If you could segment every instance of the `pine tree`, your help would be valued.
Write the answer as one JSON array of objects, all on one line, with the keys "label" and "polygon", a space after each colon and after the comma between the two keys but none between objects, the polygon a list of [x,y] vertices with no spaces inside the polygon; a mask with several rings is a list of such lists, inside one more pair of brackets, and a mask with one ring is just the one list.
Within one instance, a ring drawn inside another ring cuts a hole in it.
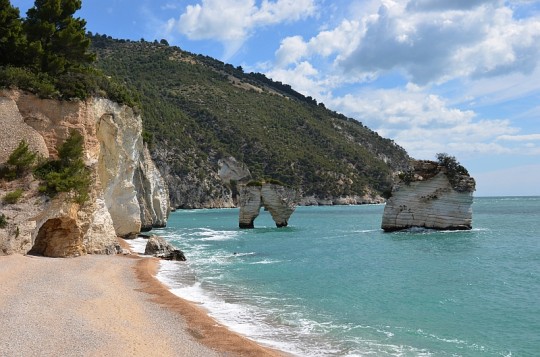
[{"label": "pine tree", "polygon": [[29,145],[25,140],[21,140],[18,146],[10,155],[7,161],[7,164],[13,167],[14,171],[15,177],[21,177],[28,172],[29,172],[32,166],[35,162],[37,158],[37,154],[29,149]]},{"label": "pine tree", "polygon": [[12,6],[9,0],[0,0],[0,66],[5,65],[19,65],[25,60],[24,50],[26,43],[25,37],[23,33],[22,22],[18,9]]},{"label": "pine tree", "polygon": [[34,6],[28,10],[24,25],[29,43],[36,52],[38,60],[37,67],[42,71],[55,75],[82,68],[93,62],[95,56],[87,51],[91,42],[85,35],[86,21],[80,18],[73,18],[74,13],[81,8],[82,0],[36,0]]}]

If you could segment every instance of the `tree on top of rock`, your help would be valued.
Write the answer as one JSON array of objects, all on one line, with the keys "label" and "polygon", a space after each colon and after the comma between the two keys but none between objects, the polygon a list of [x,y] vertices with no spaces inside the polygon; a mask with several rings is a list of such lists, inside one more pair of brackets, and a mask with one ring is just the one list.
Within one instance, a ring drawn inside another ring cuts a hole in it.
[{"label": "tree on top of rock", "polygon": [[68,71],[83,68],[95,60],[95,56],[88,51],[90,40],[85,35],[86,21],[80,18],[73,18],[74,13],[81,8],[82,4],[81,0],[36,0],[34,6],[28,10],[26,19],[24,24],[28,41],[37,54],[38,62],[34,64],[42,71],[55,75],[64,73]]},{"label": "tree on top of rock", "polygon": [[22,23],[18,9],[12,6],[9,0],[0,0],[0,65],[16,64],[20,64],[21,59],[24,57],[22,52],[26,41],[23,32]]}]

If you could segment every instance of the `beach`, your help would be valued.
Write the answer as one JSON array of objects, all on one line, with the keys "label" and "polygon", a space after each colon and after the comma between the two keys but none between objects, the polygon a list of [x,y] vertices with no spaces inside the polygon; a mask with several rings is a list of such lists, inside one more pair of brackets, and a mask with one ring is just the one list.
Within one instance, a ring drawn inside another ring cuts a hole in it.
[{"label": "beach", "polygon": [[203,309],[172,294],[154,277],[158,267],[158,259],[121,256],[88,255],[76,258],[60,259],[31,256],[13,255],[0,257],[0,325],[2,329],[0,336],[0,355],[8,356],[164,356],[280,356],[280,353],[262,347],[252,341],[231,332],[210,318]]}]

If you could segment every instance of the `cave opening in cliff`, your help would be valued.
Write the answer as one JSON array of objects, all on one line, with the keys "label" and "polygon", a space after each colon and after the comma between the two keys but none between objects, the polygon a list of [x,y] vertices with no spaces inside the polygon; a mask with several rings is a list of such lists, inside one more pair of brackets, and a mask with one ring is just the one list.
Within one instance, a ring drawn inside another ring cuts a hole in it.
[{"label": "cave opening in cliff", "polygon": [[76,256],[81,254],[80,232],[74,220],[72,219],[66,219],[54,218],[46,221],[41,227],[38,232],[38,233],[32,249],[27,253],[31,255],[37,255],[51,257],[59,257]]}]

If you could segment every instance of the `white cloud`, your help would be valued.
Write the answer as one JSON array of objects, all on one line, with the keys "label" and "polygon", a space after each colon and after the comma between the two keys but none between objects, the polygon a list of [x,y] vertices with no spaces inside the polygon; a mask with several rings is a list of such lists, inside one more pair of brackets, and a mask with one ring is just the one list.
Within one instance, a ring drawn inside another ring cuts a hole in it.
[{"label": "white cloud", "polygon": [[364,90],[354,95],[349,94],[332,100],[332,106],[339,108],[343,112],[358,119],[385,137],[391,138],[406,149],[410,155],[417,158],[432,159],[437,152],[448,152],[458,155],[475,155],[489,153],[511,153],[514,149],[503,145],[496,140],[502,136],[515,134],[519,129],[512,127],[509,120],[489,120],[476,118],[475,112],[450,107],[444,99],[436,95],[424,93],[415,86],[408,86],[407,89],[375,90]]},{"label": "white cloud", "polygon": [[294,64],[307,57],[317,56],[328,57],[332,55],[337,55],[342,56],[347,55],[355,49],[365,29],[364,23],[356,21],[351,21],[344,19],[334,30],[323,30],[316,36],[310,39],[306,42],[301,36],[295,36],[287,37],[282,40],[279,48],[276,52],[276,65],[282,67],[290,64]]},{"label": "white cloud", "polygon": [[[440,0],[380,0],[377,14],[372,12],[374,0],[367,6],[359,7],[364,12],[354,11],[355,17],[344,19],[334,28],[327,28],[309,39],[295,36],[285,38],[276,52],[275,68],[265,71],[269,77],[291,84],[296,90],[322,101],[331,108],[358,119],[384,136],[392,138],[414,157],[430,159],[439,151],[471,156],[513,154],[526,155],[539,155],[540,148],[519,134],[521,130],[509,119],[481,116],[477,113],[488,106],[539,93],[540,69],[540,18],[533,17],[516,20],[511,9],[503,1],[483,0],[457,0],[452,2]],[[404,77],[411,80],[406,87],[388,77]],[[334,65],[328,68],[323,67],[317,57],[328,58]],[[335,96],[333,92],[341,92],[346,85],[350,94]],[[389,88],[377,89],[381,82],[388,84],[394,82]],[[522,115],[529,110],[528,121],[534,112],[524,107]],[[360,84],[364,89],[351,89]],[[431,94],[435,89],[440,95]]]},{"label": "white cloud", "polygon": [[280,47],[275,53],[276,59],[276,65],[279,67],[283,67],[291,63],[295,63],[302,58],[307,55],[308,51],[308,46],[303,40],[301,36],[291,36],[293,37],[288,37],[282,40]]},{"label": "white cloud", "polygon": [[188,5],[178,20],[172,19],[167,22],[173,25],[168,27],[171,32],[173,28],[191,40],[202,40],[209,39],[221,42],[225,47],[225,57],[228,58],[238,51],[255,28],[303,19],[315,14],[316,7],[314,0],[280,0],[272,1],[264,0],[259,7],[254,0],[202,0],[201,4]]},{"label": "white cloud", "polygon": [[473,102],[474,105],[493,105],[540,94],[540,67],[530,74],[514,73],[504,75],[469,79],[464,81],[461,85],[460,93],[455,100],[456,103],[460,103]]},{"label": "white cloud", "polygon": [[453,10],[462,10],[471,9],[480,5],[487,3],[493,3],[493,0],[454,0],[450,1],[446,0],[411,0],[407,5],[407,10],[420,11],[430,11]]},{"label": "white cloud", "polygon": [[294,83],[294,89],[297,91],[306,95],[310,95],[316,97],[320,95],[325,90],[318,78],[319,72],[308,62],[303,61],[291,69],[279,68],[275,68],[267,72],[266,75],[274,80],[286,83]]},{"label": "white cloud", "polygon": [[540,140],[540,134],[527,134],[523,135],[502,135],[497,138],[498,140],[509,141],[535,141]]},{"label": "white cloud", "polygon": [[[375,20],[369,21],[361,20],[366,23],[366,30],[354,51],[349,55],[343,56],[338,63],[348,72],[378,71],[382,73],[398,69],[404,71],[412,82],[422,84],[445,81],[454,78],[470,76],[485,76],[516,72],[531,72],[538,64],[540,56],[540,20],[534,17],[520,20],[514,19],[512,10],[499,1],[432,1],[416,0],[406,6],[402,3],[390,1],[380,7]],[[430,11],[424,12],[427,7]]]},{"label": "white cloud", "polygon": [[179,4],[175,3],[167,3],[165,4],[160,6],[160,9],[163,10],[175,10],[179,8]]}]

